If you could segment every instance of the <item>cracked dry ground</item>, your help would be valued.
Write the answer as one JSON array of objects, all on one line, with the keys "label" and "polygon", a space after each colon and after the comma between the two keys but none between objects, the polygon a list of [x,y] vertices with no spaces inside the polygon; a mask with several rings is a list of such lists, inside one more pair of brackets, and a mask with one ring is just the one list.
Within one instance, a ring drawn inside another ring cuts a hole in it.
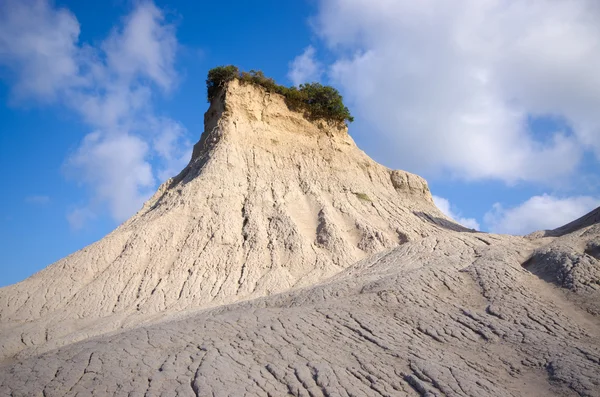
[{"label": "cracked dry ground", "polygon": [[[188,314],[184,317],[73,344],[38,356],[14,358],[0,364],[0,395],[87,396],[400,396],[545,396],[549,395],[600,396],[599,319],[581,303],[599,297],[593,285],[582,293],[562,289],[522,267],[533,254],[552,244],[573,256],[587,256],[575,241],[599,242],[600,228],[597,224],[564,237],[535,239],[452,232],[403,245],[360,262],[325,283],[313,287],[210,310]],[[587,260],[597,268],[597,258]]]}]

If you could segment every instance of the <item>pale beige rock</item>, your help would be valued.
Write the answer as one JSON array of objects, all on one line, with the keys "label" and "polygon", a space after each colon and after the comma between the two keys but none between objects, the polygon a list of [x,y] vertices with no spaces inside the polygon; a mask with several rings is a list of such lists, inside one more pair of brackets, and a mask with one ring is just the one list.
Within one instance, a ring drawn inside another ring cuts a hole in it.
[{"label": "pale beige rock", "polygon": [[205,130],[189,164],[179,175],[166,182],[136,215],[102,240],[54,264],[23,282],[0,290],[0,357],[12,355],[24,349],[48,349],[95,335],[159,318],[165,313],[237,302],[312,284],[333,275],[368,255],[435,232],[452,224],[434,206],[426,183],[422,178],[402,171],[393,171],[376,163],[355,146],[344,125],[308,121],[299,113],[289,111],[282,97],[252,85],[241,85],[235,80],[213,102],[205,115]]},{"label": "pale beige rock", "polygon": [[[207,310],[159,323],[76,343],[41,355],[0,363],[0,395],[74,396],[78,395],[119,396],[469,396],[600,396],[600,322],[598,317],[579,308],[562,290],[523,268],[532,251],[561,246],[576,236],[537,239],[458,232],[452,231],[414,241],[369,257],[317,286]],[[598,227],[578,231],[598,240]]]},{"label": "pale beige rock", "polygon": [[0,290],[1,342],[5,358],[0,363],[0,395],[15,396],[417,396],[600,396],[600,322],[597,311],[600,234],[597,211],[556,231],[521,237],[480,234],[449,221],[434,207],[424,179],[377,165],[358,149],[343,129],[312,123],[287,110],[281,98],[236,82],[228,87],[224,102],[218,99],[206,113],[206,129],[188,167],[178,176],[165,184],[137,215],[99,242],[49,267],[26,281]]}]

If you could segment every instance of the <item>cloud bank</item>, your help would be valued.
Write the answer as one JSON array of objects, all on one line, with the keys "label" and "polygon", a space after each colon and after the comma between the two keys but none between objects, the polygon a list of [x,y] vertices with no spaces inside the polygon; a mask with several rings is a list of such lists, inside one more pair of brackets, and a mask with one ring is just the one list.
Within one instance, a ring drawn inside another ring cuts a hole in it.
[{"label": "cloud bank", "polygon": [[[522,181],[553,183],[570,175],[578,168],[585,150],[600,155],[600,81],[597,77],[600,63],[600,3],[594,0],[559,1],[555,0],[437,0],[423,1],[401,0],[320,0],[318,13],[312,22],[316,32],[336,59],[329,67],[329,78],[342,89],[359,121],[353,131],[369,136],[369,143],[380,159],[390,165],[421,173],[443,171],[467,180],[496,179],[511,183]],[[540,132],[531,129],[531,121],[537,119],[557,121],[553,130]]]},{"label": "cloud bank", "polygon": [[176,121],[158,115],[152,107],[153,97],[170,91],[177,85],[177,75],[174,65],[178,46],[174,27],[167,22],[162,11],[151,2],[138,2],[129,15],[96,47],[79,41],[80,27],[76,17],[67,9],[55,7],[45,0],[7,1],[0,3],[0,63],[10,72],[13,100],[17,103],[33,100],[45,103],[60,103],[77,112],[92,130],[65,162],[66,173],[90,190],[90,202],[85,206],[74,210],[67,217],[75,229],[96,216],[96,212],[106,204],[114,220],[122,221],[135,212],[154,190],[157,182],[165,179],[189,159],[191,144],[187,138],[185,128]]},{"label": "cloud bank", "polygon": [[499,204],[495,204],[492,210],[485,214],[484,221],[488,226],[491,232],[522,235],[539,230],[551,230],[568,223],[584,215],[600,205],[600,198],[585,196],[562,198],[550,195],[533,196],[523,203],[513,208],[505,208]]}]

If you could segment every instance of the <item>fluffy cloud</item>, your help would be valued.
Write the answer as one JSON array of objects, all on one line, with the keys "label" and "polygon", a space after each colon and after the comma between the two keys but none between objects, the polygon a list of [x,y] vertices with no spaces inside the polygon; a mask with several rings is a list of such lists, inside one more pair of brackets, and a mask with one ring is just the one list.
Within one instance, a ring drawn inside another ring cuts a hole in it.
[{"label": "fluffy cloud", "polygon": [[66,173],[87,187],[91,193],[89,206],[78,208],[69,214],[68,220],[76,228],[80,228],[83,222],[97,217],[94,213],[103,205],[107,205],[111,216],[121,222],[137,210],[155,187],[157,180],[163,180],[175,173],[189,157],[191,145],[184,127],[176,121],[155,114],[152,104],[155,94],[172,90],[178,81],[174,65],[178,45],[173,26],[166,22],[160,9],[150,2],[138,2],[130,14],[112,30],[107,38],[95,47],[79,42],[79,24],[75,16],[67,10],[53,7],[45,0],[9,1],[0,4],[0,64],[4,64],[12,74],[14,97],[19,101],[32,98],[47,101],[56,101],[76,111],[94,132],[85,136],[80,145],[65,162]]},{"label": "fluffy cloud", "polygon": [[79,25],[75,17],[67,9],[54,9],[44,0],[31,1],[7,0],[0,3],[0,63],[10,68],[16,76],[16,82],[14,88],[14,92],[18,100],[31,97],[44,100],[53,100],[58,92],[67,87],[81,83],[78,78],[79,68],[77,60],[78,48],[76,44],[80,31]]},{"label": "fluffy cloud", "polygon": [[[570,174],[578,167],[584,151],[593,150],[600,156],[600,80],[596,77],[600,66],[600,4],[594,0],[526,0],[435,0],[425,1],[399,0],[322,0],[313,24],[326,45],[338,58],[330,67],[330,78],[340,86],[360,121],[353,130],[368,137],[368,144],[387,164],[422,172],[444,170],[466,179],[492,178],[512,182],[521,180],[551,182]],[[558,118],[565,127],[543,133],[531,130],[528,121],[532,118]]]},{"label": "fluffy cloud", "polygon": [[433,199],[435,204],[440,210],[444,214],[458,223],[466,227],[477,230],[480,230],[480,226],[476,219],[472,218],[464,218],[458,213],[452,210],[450,202],[446,199],[438,196],[433,195]]},{"label": "fluffy cloud", "polygon": [[68,160],[68,166],[85,176],[85,182],[93,186],[97,200],[108,202],[111,213],[115,219],[125,219],[139,208],[150,195],[155,183],[151,165],[145,160],[149,149],[147,144],[139,138],[131,135],[123,134],[108,135],[96,132],[87,135],[82,144]]},{"label": "fluffy cloud", "polygon": [[159,180],[163,181],[175,175],[184,168],[190,160],[192,153],[192,143],[187,137],[187,131],[183,125],[177,122],[167,118],[160,118],[152,121],[152,129],[155,133],[152,142],[152,147],[155,153],[157,153],[159,158],[158,175]]},{"label": "fluffy cloud", "polygon": [[322,68],[320,63],[316,60],[314,47],[310,46],[305,49],[303,53],[295,58],[290,64],[290,69],[288,73],[288,77],[292,82],[293,84],[297,86],[303,83],[309,82],[318,81],[322,73]]},{"label": "fluffy cloud", "polygon": [[110,70],[115,72],[120,77],[132,80],[139,76],[146,77],[162,88],[167,90],[171,88],[176,76],[173,67],[177,46],[174,27],[165,23],[163,14],[153,3],[142,3],[128,16],[123,27],[114,31],[112,35],[103,43],[103,49],[107,56],[107,63]]},{"label": "fluffy cloud", "polygon": [[515,207],[506,209],[498,203],[494,205],[493,209],[484,215],[484,221],[491,232],[523,235],[538,230],[547,230],[557,228],[582,216],[600,205],[600,198],[584,196],[561,198],[549,195],[533,196],[523,203]]}]

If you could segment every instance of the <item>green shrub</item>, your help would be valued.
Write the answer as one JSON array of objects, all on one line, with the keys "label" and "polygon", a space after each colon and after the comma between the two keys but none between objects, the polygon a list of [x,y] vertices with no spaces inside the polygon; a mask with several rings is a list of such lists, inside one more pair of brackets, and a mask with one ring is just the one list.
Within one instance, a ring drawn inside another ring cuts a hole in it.
[{"label": "green shrub", "polygon": [[367,201],[370,202],[372,201],[368,195],[364,193],[354,193],[357,198],[363,201]]},{"label": "green shrub", "polygon": [[339,122],[350,122],[354,120],[348,109],[343,103],[343,98],[337,90],[330,86],[324,86],[319,83],[310,83],[302,84],[298,87],[286,87],[278,84],[271,78],[265,76],[262,71],[240,72],[238,68],[232,65],[215,67],[210,70],[206,81],[208,99],[209,103],[227,83],[235,78],[239,79],[242,84],[254,84],[262,86],[268,91],[283,95],[288,108],[295,111],[301,111],[308,119],[312,120],[321,118]]},{"label": "green shrub", "polygon": [[209,102],[212,100],[225,85],[227,83],[235,78],[239,77],[239,69],[231,64],[227,66],[220,66],[209,70],[206,82],[207,86],[207,94]]}]

